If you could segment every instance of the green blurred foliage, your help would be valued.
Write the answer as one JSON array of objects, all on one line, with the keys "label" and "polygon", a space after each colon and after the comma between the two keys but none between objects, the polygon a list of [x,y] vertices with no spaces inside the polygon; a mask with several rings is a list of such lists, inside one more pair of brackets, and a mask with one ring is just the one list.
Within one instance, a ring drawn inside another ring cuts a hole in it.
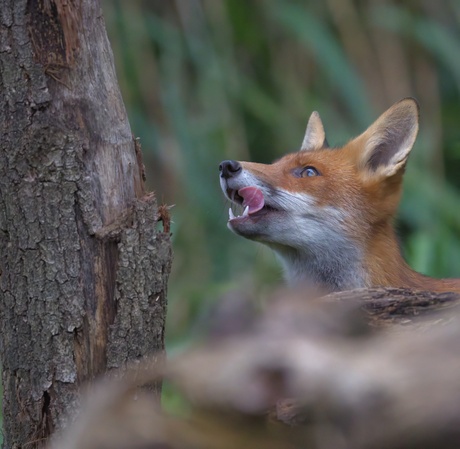
[{"label": "green blurred foliage", "polygon": [[308,117],[314,109],[321,113],[330,144],[339,145],[362,131],[385,109],[403,97],[415,96],[421,105],[421,131],[409,163],[399,221],[399,228],[406,257],[415,269],[434,276],[460,276],[460,4],[457,0],[425,1],[345,0],[304,1],[296,0],[129,0],[104,0],[107,27],[115,55],[117,72],[134,134],[141,138],[150,187],[162,203],[173,204],[173,240],[175,256],[169,291],[168,345],[171,351],[187,343],[190,335],[199,333],[210,304],[231,288],[249,289],[261,297],[281,281],[281,273],[273,254],[262,246],[234,236],[226,227],[228,205],[220,192],[217,165],[223,158],[267,162],[299,147]]}]

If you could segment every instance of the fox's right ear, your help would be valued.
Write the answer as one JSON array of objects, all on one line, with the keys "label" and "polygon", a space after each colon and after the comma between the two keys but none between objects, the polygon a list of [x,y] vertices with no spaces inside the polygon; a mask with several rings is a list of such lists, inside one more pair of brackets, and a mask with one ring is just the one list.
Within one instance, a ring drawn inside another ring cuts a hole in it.
[{"label": "fox's right ear", "polygon": [[393,175],[404,167],[415,140],[418,132],[419,110],[418,104],[414,98],[406,98],[395,104],[385,112],[362,134],[355,139],[359,149],[358,160],[358,166],[361,170],[365,170],[374,177],[388,177]]},{"label": "fox's right ear", "polygon": [[324,128],[319,114],[318,112],[314,111],[311,115],[308,122],[304,138],[301,147],[300,151],[308,151],[313,150],[320,149],[327,145]]}]

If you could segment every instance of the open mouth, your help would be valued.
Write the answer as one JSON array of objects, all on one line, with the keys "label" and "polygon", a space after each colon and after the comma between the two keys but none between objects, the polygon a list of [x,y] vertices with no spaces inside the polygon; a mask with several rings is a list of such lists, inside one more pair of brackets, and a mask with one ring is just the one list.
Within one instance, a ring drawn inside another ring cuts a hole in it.
[{"label": "open mouth", "polygon": [[234,204],[242,206],[243,210],[242,215],[236,215],[231,206],[229,209],[229,221],[233,222],[238,221],[242,221],[250,217],[254,218],[263,214],[270,210],[276,210],[266,204],[263,193],[261,190],[254,186],[250,186],[237,190],[227,188],[226,192],[228,197]]}]

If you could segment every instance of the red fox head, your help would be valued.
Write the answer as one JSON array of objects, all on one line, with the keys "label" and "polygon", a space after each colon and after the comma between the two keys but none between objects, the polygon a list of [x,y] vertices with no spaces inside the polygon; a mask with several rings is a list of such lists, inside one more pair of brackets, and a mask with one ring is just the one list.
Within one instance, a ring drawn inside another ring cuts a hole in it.
[{"label": "red fox head", "polygon": [[382,115],[363,133],[341,148],[329,148],[319,113],[313,111],[299,152],[287,155],[270,165],[247,162],[223,161],[220,165],[220,182],[223,192],[230,201],[245,208],[243,214],[237,217],[230,208],[228,227],[238,235],[267,244],[280,256],[289,282],[308,281],[328,290],[339,290],[378,285],[403,285],[408,283],[394,264],[403,264],[392,226],[392,221],[398,207],[405,165],[418,131],[418,105],[414,99],[408,98],[395,104]]}]

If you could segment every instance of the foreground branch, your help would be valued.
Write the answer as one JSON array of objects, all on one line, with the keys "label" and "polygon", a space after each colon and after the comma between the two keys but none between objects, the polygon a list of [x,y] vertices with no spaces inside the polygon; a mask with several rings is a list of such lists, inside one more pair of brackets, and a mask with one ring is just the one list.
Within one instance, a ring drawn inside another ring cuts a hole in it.
[{"label": "foreground branch", "polygon": [[[458,313],[457,307],[460,305],[460,295],[456,293],[439,293],[424,291],[414,291],[409,289],[395,288],[371,288],[369,289],[360,289],[349,291],[330,294],[324,299],[345,302],[355,301],[353,302],[362,303],[363,310],[367,312],[371,322],[377,325],[400,324],[405,325],[412,324],[421,325],[420,316],[433,321],[434,325],[439,318],[434,312],[452,311]],[[446,320],[450,319],[450,315],[445,314],[441,320]]]},{"label": "foreground branch", "polygon": [[[271,303],[264,314],[245,328],[224,337],[214,337],[199,348],[170,360],[166,366],[144,366],[133,370],[129,380],[110,382],[98,388],[99,398],[91,401],[80,421],[55,447],[73,449],[158,447],[183,449],[192,447],[204,449],[246,447],[265,449],[286,448],[347,448],[360,449],[397,448],[452,449],[460,446],[460,327],[458,323],[458,307],[460,296],[391,289],[374,289],[336,294],[310,301],[306,300],[304,293],[282,293]],[[163,373],[188,402],[186,415],[172,417],[159,410],[137,386],[157,378]],[[235,318],[237,298],[232,297],[232,307],[223,306],[226,312],[215,315],[227,323]]]}]

